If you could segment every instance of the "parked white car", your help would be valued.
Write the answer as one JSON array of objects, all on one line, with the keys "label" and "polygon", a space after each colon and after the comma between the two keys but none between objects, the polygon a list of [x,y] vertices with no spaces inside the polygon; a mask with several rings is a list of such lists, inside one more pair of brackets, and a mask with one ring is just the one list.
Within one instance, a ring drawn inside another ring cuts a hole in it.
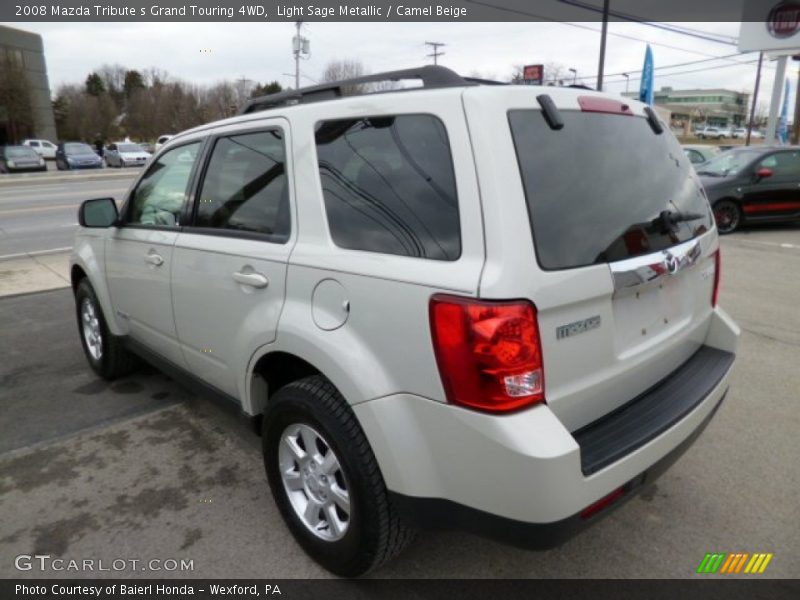
[{"label": "parked white car", "polygon": [[[443,67],[380,74],[388,80],[422,79],[423,87],[370,95],[337,97],[337,88],[376,81],[377,75],[254,99],[240,116],[179,133],[134,182],[119,213],[113,198],[90,199],[81,206],[71,268],[79,335],[90,367],[108,380],[133,370],[139,357],[198,382],[213,394],[236,402],[247,416],[262,416],[263,455],[273,497],[294,538],[320,563],[337,575],[358,576],[402,551],[416,527],[460,528],[529,547],[550,547],[597,520],[655,478],[691,444],[717,411],[728,387],[740,330],[718,305],[719,241],[711,210],[698,178],[677,142],[649,106],[585,89],[477,85]],[[662,519],[681,519],[686,508],[662,504]]]},{"label": "parked white car", "polygon": [[131,142],[116,142],[108,145],[105,150],[103,156],[107,166],[119,168],[133,166],[144,166],[152,155],[147,152],[139,145]]},{"label": "parked white car", "polygon": [[700,130],[696,135],[702,139],[716,139],[721,140],[732,135],[731,131],[727,129],[719,127],[711,127],[707,126]]},{"label": "parked white car", "polygon": [[39,139],[27,139],[22,142],[22,145],[31,147],[38,155],[46,160],[55,160],[57,147],[55,144],[47,140]]}]

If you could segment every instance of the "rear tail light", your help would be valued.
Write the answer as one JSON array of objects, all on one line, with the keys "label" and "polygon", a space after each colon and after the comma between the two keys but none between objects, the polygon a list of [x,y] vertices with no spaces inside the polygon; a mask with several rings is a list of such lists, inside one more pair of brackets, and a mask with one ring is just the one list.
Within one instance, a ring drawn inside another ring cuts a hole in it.
[{"label": "rear tail light", "polygon": [[430,316],[434,350],[447,399],[450,403],[488,412],[508,412],[544,401],[544,382],[542,357],[536,310],[532,303],[525,301],[492,302],[446,295],[434,295],[430,303]]},{"label": "rear tail light", "polygon": [[717,250],[714,254],[715,271],[714,272],[714,281],[712,297],[712,307],[716,307],[718,303],[719,288],[720,284],[721,268],[721,249],[717,249]]}]

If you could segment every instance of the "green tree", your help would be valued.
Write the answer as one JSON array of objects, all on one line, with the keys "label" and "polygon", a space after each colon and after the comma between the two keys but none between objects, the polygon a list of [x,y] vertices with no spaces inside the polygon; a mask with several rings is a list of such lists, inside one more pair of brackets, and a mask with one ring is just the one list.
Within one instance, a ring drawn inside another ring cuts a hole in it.
[{"label": "green tree", "polygon": [[276,93],[283,91],[283,88],[278,81],[271,81],[273,82],[257,85],[253,90],[250,95],[251,98],[253,98]]},{"label": "green tree", "polygon": [[85,89],[86,93],[94,97],[98,97],[105,92],[105,85],[99,74],[93,72],[88,75],[85,82]]},{"label": "green tree", "polygon": [[144,78],[140,72],[136,70],[128,70],[125,74],[123,89],[126,98],[130,99],[133,94],[138,90],[141,90],[145,88]]}]

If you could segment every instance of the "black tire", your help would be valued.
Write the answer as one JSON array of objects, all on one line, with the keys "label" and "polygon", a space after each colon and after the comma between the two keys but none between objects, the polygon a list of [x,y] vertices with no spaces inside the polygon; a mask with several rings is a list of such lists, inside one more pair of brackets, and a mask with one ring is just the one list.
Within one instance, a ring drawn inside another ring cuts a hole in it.
[{"label": "black tire", "polygon": [[741,209],[738,203],[730,199],[723,199],[714,203],[713,208],[714,217],[717,225],[718,232],[722,235],[733,233],[741,226],[743,217]]},{"label": "black tire", "polygon": [[[377,462],[366,438],[351,408],[333,385],[324,377],[317,375],[298,380],[283,387],[272,397],[264,415],[262,440],[265,466],[272,494],[284,520],[297,541],[311,557],[334,574],[345,577],[356,577],[378,567],[400,553],[414,539],[414,531],[405,524],[391,502]],[[349,519],[343,538],[333,541],[321,539],[306,526],[295,510],[284,485],[279,462],[279,447],[283,433],[294,424],[306,425],[319,432],[335,454],[345,479],[350,501]]]},{"label": "black tire", "polygon": [[[84,353],[92,369],[104,379],[112,380],[136,370],[140,363],[137,357],[128,351],[123,345],[121,339],[110,332],[101,308],[94,291],[88,279],[84,278],[78,285],[75,293],[76,315],[79,335]],[[99,356],[94,356],[89,347],[82,317],[82,310],[85,303],[91,303],[98,322],[101,340],[99,345],[101,349]]]}]

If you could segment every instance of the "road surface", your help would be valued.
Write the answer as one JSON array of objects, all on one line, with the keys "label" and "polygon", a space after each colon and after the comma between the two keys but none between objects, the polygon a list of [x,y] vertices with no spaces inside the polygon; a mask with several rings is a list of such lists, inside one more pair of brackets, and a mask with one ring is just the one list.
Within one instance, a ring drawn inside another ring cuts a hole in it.
[{"label": "road surface", "polygon": [[77,222],[77,209],[83,200],[100,197],[113,197],[119,200],[128,189],[137,171],[130,171],[130,177],[115,177],[102,180],[86,180],[80,176],[71,181],[58,183],[44,182],[41,177],[31,178],[31,183],[8,185],[0,185],[0,260],[30,253],[36,254],[56,251],[71,246]]}]

